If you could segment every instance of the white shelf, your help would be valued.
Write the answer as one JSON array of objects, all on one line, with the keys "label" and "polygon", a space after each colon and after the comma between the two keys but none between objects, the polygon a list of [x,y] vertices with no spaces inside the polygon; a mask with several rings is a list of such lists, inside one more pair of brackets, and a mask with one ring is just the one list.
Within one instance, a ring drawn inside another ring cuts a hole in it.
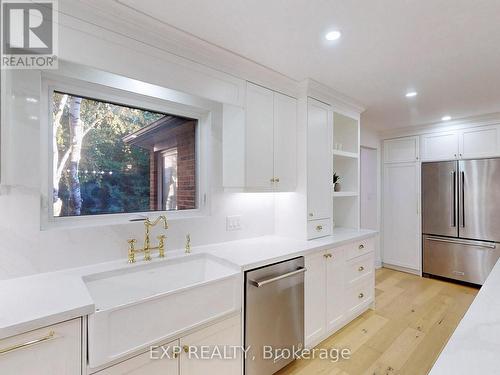
[{"label": "white shelf", "polygon": [[358,158],[358,154],[353,152],[344,151],[340,150],[333,150],[333,155],[336,156],[348,158],[356,159]]},{"label": "white shelf", "polygon": [[353,191],[342,191],[340,192],[333,192],[333,197],[357,197],[358,195],[358,193]]}]

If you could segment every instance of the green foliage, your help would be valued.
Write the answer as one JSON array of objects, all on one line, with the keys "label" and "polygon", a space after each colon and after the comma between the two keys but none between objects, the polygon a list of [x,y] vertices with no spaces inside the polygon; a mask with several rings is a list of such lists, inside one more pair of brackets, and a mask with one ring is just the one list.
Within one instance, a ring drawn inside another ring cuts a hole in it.
[{"label": "green foliage", "polygon": [[[86,134],[82,143],[82,152],[79,167],[79,175],[83,202],[81,215],[127,212],[149,211],[150,174],[149,157],[149,151],[136,147],[131,147],[123,142],[123,137],[140,129],[163,117],[163,114],[151,112],[84,98],[81,104],[80,117],[84,124],[84,132],[95,124]],[[69,110],[70,96],[65,106],[61,120],[62,126],[58,129],[56,137],[59,154],[59,164],[63,156],[70,148]],[[63,202],[61,216],[67,216],[71,215],[69,208],[69,179],[66,171],[67,166],[63,167],[64,172],[59,184],[59,197]],[[64,94],[54,93],[53,102],[55,115]]]}]

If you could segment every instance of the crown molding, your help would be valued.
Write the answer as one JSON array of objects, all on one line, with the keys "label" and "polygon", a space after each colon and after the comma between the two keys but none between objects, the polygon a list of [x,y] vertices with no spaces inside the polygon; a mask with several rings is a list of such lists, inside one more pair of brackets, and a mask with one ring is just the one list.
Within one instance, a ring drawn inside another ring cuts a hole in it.
[{"label": "crown molding", "polygon": [[300,82],[300,87],[302,95],[309,96],[332,106],[336,112],[342,113],[352,117],[360,118],[360,114],[366,110],[363,105],[354,99],[347,96],[313,79],[309,78]]},{"label": "crown molding", "polygon": [[396,138],[400,137],[433,133],[446,131],[450,131],[474,127],[493,125],[500,125],[500,112],[496,112],[494,113],[484,114],[475,116],[465,117],[444,123],[442,122],[436,122],[415,126],[402,127],[396,129],[380,131],[379,133],[382,139]]}]

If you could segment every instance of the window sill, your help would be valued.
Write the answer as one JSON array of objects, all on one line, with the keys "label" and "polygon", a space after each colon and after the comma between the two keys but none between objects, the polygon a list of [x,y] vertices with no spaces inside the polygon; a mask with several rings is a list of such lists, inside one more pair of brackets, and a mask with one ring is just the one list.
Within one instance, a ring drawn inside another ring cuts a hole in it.
[{"label": "window sill", "polygon": [[164,211],[144,212],[130,213],[110,214],[90,216],[68,217],[61,217],[50,219],[42,220],[40,229],[43,231],[63,229],[72,229],[98,227],[131,224],[131,219],[137,218],[139,216],[144,216],[153,220],[161,215],[165,215],[169,221],[186,220],[200,218],[208,216],[208,211],[201,209],[192,209],[194,210],[174,211]]}]

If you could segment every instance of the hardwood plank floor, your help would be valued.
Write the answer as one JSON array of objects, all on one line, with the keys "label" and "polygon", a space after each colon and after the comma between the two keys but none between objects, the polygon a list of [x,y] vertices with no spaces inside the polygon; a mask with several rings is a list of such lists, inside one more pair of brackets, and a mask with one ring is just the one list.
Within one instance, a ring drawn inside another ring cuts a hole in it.
[{"label": "hardwood plank floor", "polygon": [[477,289],[465,286],[432,279],[428,279],[388,269],[384,268],[376,271],[376,294],[375,310],[369,310],[342,329],[318,345],[319,348],[349,348],[352,354],[351,358],[334,362],[324,359],[297,360],[276,374],[281,375],[414,375],[427,374],[461,319],[477,294]]}]

